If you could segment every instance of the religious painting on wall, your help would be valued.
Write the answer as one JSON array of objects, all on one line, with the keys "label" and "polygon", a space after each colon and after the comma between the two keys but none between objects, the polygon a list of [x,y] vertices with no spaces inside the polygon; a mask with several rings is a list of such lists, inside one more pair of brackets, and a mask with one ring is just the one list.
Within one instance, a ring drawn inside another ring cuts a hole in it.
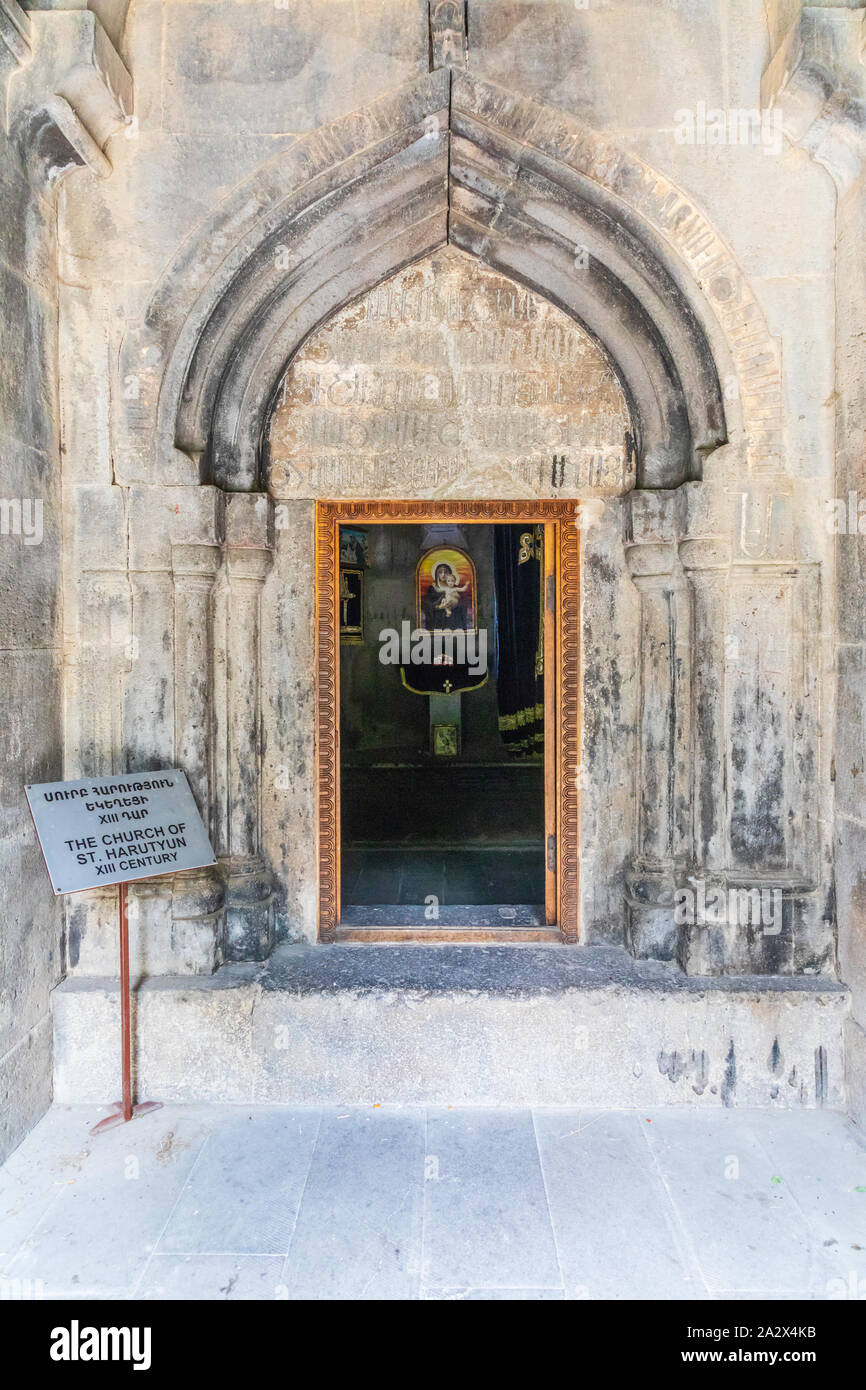
[{"label": "religious painting on wall", "polygon": [[467,553],[455,547],[437,547],[426,552],[419,561],[416,570],[417,627],[431,631],[454,630],[474,631],[477,619],[477,583],[474,563]]},{"label": "religious painting on wall", "polygon": [[360,644],[364,642],[364,570],[358,567],[340,566],[340,637],[342,642]]},{"label": "religious painting on wall", "polygon": [[340,564],[355,568],[366,569],[368,560],[368,535],[366,530],[355,529],[343,526],[340,530]]},{"label": "religious painting on wall", "polygon": [[458,724],[434,724],[431,728],[431,750],[435,757],[457,757],[459,752],[460,732]]}]

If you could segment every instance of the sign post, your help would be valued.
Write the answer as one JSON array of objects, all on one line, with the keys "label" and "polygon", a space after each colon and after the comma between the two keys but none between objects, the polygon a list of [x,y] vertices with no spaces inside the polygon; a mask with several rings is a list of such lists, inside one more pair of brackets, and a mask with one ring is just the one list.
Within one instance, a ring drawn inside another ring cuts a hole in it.
[{"label": "sign post", "polygon": [[122,1100],[90,1131],[94,1135],[160,1107],[159,1101],[133,1104],[131,1064],[131,1003],[128,914],[128,884],[150,877],[214,866],[216,860],[184,773],[176,768],[158,772],[123,774],[85,780],[28,785],[25,790],[54,895],[77,892],[114,883],[118,885],[122,1075]]},{"label": "sign post", "polygon": [[118,883],[120,952],[120,991],[122,1047],[122,1100],[114,1105],[111,1113],[91,1128],[90,1133],[95,1136],[121,1123],[127,1122],[137,1116],[162,1108],[162,1103],[152,1101],[134,1104],[132,1099],[131,1064],[131,999],[129,957],[128,914],[128,885],[126,881]]}]

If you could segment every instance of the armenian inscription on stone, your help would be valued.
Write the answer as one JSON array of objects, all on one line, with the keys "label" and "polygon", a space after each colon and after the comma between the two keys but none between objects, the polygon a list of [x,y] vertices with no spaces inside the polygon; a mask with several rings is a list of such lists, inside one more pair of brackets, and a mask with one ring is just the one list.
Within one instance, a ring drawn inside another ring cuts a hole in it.
[{"label": "armenian inscription on stone", "polygon": [[28,785],[25,790],[55,895],[212,865],[217,862],[183,771],[173,769],[155,772],[116,774],[82,780]]},{"label": "armenian inscription on stone", "polygon": [[627,405],[616,374],[599,346],[574,320],[544,299],[451,248],[405,269],[338,314],[310,336],[289,367],[279,387],[269,432],[269,485],[276,497],[380,497],[483,498],[572,497],[621,494],[635,484]]}]

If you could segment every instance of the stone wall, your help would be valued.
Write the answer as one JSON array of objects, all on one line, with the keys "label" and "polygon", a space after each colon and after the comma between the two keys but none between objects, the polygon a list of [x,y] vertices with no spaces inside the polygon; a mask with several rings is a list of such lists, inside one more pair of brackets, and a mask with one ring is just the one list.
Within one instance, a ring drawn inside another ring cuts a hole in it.
[{"label": "stone wall", "polygon": [[[65,665],[65,776],[179,764],[186,769],[221,860],[221,873],[136,888],[132,900],[133,968],[153,975],[210,974],[226,959],[262,959],[278,939],[315,937],[313,500],[268,477],[263,446],[276,390],[293,356],[328,318],[446,245],[578,319],[604,348],[629,407],[629,474],[583,536],[582,903],[584,941],[625,942],[636,956],[676,957],[688,974],[835,973],[834,769],[843,963],[860,1001],[859,795],[860,562],[824,526],[839,428],[844,488],[859,486],[859,323],[861,227],[856,108],[838,139],[824,103],[858,76],[858,11],[746,0],[571,4],[564,0],[479,0],[465,8],[397,0],[137,0],[105,4],[32,11],[9,120],[31,180],[60,180],[57,225]],[[697,891],[779,893],[779,931],[674,921],[674,894],[690,885]],[[69,969],[84,976],[115,972],[114,896],[92,893],[66,905]],[[13,379],[38,369],[40,410],[20,428],[34,469],[57,450],[52,362],[38,359],[52,321],[45,317]],[[39,640],[16,587],[12,646],[51,649],[43,621],[56,587],[50,568],[41,573]],[[38,736],[56,749],[59,711],[42,668],[33,701],[46,702]],[[503,479],[490,459],[450,495],[497,496]],[[36,284],[50,304],[53,274],[16,265],[25,238],[10,236],[15,287]],[[843,693],[835,764],[836,624],[832,605],[839,563]],[[46,544],[15,552],[33,575],[52,552]],[[435,495],[407,470],[391,495]],[[57,776],[48,746],[32,766]]]},{"label": "stone wall", "polygon": [[866,437],[866,380],[864,376],[863,327],[866,287],[863,270],[864,198],[863,156],[866,151],[863,52],[864,12],[859,6],[796,6],[786,31],[777,33],[777,49],[764,77],[763,97],[776,103],[787,139],[828,173],[835,191],[835,389],[831,399],[834,408],[835,450],[834,484],[825,500],[825,525],[835,548],[828,568],[836,599],[826,624],[832,644],[837,686],[837,702],[833,735],[835,898],[841,976],[851,989],[852,1009],[846,1024],[846,1060],[849,1108],[860,1123],[866,1122],[866,912],[864,908],[864,785],[866,706],[866,631],[863,620],[864,568],[866,561],[866,520],[864,456]]},{"label": "stone wall", "polygon": [[[58,288],[56,270],[55,214],[52,188],[30,178],[15,139],[0,130],[0,296],[4,317],[4,349],[0,359],[0,636],[4,672],[0,684],[0,861],[2,865],[3,905],[0,926],[0,1162],[50,1104],[52,1077],[49,992],[61,977],[61,907],[51,894],[24,794],[24,784],[62,776],[62,648],[59,598],[61,502],[56,356]],[[20,11],[0,32],[0,87],[5,95],[29,55],[27,18]]]},{"label": "stone wall", "polygon": [[852,1111],[866,1124],[866,788],[861,780],[866,770],[866,621],[864,617],[864,585],[866,578],[866,357],[863,350],[863,317],[866,312],[866,283],[862,251],[866,225],[866,181],[862,175],[840,198],[838,217],[838,362],[839,424],[835,494],[843,505],[846,525],[836,537],[839,702],[836,735],[836,810],[835,825],[836,899],[840,936],[840,968],[852,992],[852,1014],[847,1031],[848,1071]]},{"label": "stone wall", "polygon": [[[862,249],[866,226],[866,183],[860,161],[837,175],[837,432],[834,504],[827,523],[833,526],[835,542],[838,704],[835,738],[835,824],[836,902],[840,950],[840,971],[852,992],[852,1008],[846,1031],[846,1059],[851,1112],[866,1125],[866,786],[862,779],[866,763],[866,622],[864,618],[864,585],[866,581],[866,359],[863,336],[866,290]],[[840,143],[862,154],[865,129],[849,120],[835,126]]]},{"label": "stone wall", "polygon": [[[444,242],[577,317],[604,345],[630,405],[638,489],[626,503],[612,496],[584,538],[583,939],[627,942],[636,954],[676,955],[689,972],[834,970],[828,725],[834,706],[826,596],[832,592],[831,551],[816,504],[833,474],[833,185],[826,172],[769,126],[745,141],[735,120],[722,141],[706,136],[706,109],[754,109],[771,52],[761,4],[592,6],[499,0],[472,6],[468,36],[437,28],[421,3],[137,3],[131,7],[121,49],[136,82],[135,121],[107,137],[108,179],[83,166],[64,179],[60,215],[64,419],[68,419],[66,600],[75,653],[68,676],[67,774],[179,762],[186,767],[224,864],[220,878],[136,890],[134,908],[148,924],[135,958],[148,973],[207,972],[228,958],[266,953],[275,938],[315,936],[312,611],[313,508],[287,482],[299,461],[295,423],[284,424],[269,500],[261,442],[285,364],[327,317]],[[672,893],[695,876],[726,893],[762,886],[785,900],[780,934],[677,929]],[[95,975],[113,968],[112,903],[94,894],[70,908],[70,964]],[[502,469],[485,457],[475,476],[421,486],[410,470],[384,490],[392,495],[501,495]],[[650,55],[627,82],[612,79],[624,48]]]}]

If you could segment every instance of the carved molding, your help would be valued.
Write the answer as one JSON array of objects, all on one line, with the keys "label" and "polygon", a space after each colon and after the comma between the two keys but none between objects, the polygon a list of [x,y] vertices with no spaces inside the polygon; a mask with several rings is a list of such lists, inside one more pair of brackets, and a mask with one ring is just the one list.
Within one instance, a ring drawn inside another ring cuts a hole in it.
[{"label": "carved molding", "polygon": [[[755,467],[777,466],[782,452],[783,416],[780,348],[733,253],[695,202],[659,171],[570,115],[455,72],[452,104],[454,132],[471,136],[474,122],[486,127],[511,159],[510,174],[516,181],[528,171],[540,179],[557,169],[558,188],[579,190],[584,224],[579,233],[592,266],[602,218],[617,225],[617,249],[624,247],[630,234],[644,253],[656,292],[648,316],[674,355],[694,419],[703,422],[707,452],[722,441],[726,416],[728,435],[741,434]],[[728,399],[722,408],[714,373],[726,371],[725,355],[739,385],[739,400]],[[683,306],[686,322],[663,331],[658,299]],[[641,298],[641,273],[624,277],[625,294]],[[639,486],[666,486],[683,480],[669,474],[667,479],[653,477]],[[714,323],[717,367],[706,336]],[[700,424],[693,441],[700,447]],[[542,222],[548,196],[541,201]]]},{"label": "carved molding", "polygon": [[863,61],[866,48],[866,8],[805,6],[782,40],[763,75],[761,87],[762,106],[780,111],[784,133],[791,142],[802,146],[820,164],[828,170],[840,191],[846,190],[860,175],[866,150],[866,68]]},{"label": "carved molding", "polygon": [[[152,480],[154,433],[159,469],[165,481],[195,483],[202,475],[234,491],[262,486],[261,446],[274,391],[298,345],[332,313],[447,241],[537,292],[590,326],[604,344],[633,405],[635,454],[641,487],[674,486],[701,475],[704,460],[728,435],[737,436],[752,471],[782,469],[781,354],[733,253],[690,198],[655,170],[570,116],[478,81],[462,70],[436,72],[303,138],[261,166],[186,242],[154,294],[143,324],[128,333],[117,372],[136,377],[140,389],[133,405],[120,402],[113,418],[115,465],[123,482]],[[739,388],[722,398],[720,375],[734,375]]]},{"label": "carved molding", "polygon": [[86,166],[103,178],[112,171],[104,150],[109,137],[130,122],[133,105],[133,88],[131,76],[95,14],[87,9],[30,11],[26,28],[21,29],[9,0],[4,0],[2,33],[21,65],[9,81],[7,128],[14,138],[33,181],[51,183],[69,169]]},{"label": "carved molding", "polygon": [[[362,510],[357,507],[347,514],[341,508],[319,503],[316,508],[316,728],[317,821],[318,825],[319,936],[322,941],[334,941],[340,912],[340,894],[338,862],[339,792],[339,761],[337,735],[339,725],[338,680],[339,645],[337,627],[337,608],[334,596],[338,589],[337,520],[359,516]],[[373,520],[387,513],[378,509],[363,514]]]},{"label": "carved molding", "polygon": [[435,499],[407,500],[349,500],[319,503],[339,513],[339,520],[343,522],[363,518],[370,520],[430,520],[431,515],[460,518],[468,521],[490,519],[494,508],[496,521],[506,522],[532,519],[536,521],[561,520],[567,515],[575,517],[579,503],[557,499],[522,501],[488,501],[468,500],[440,501]]},{"label": "carved molding", "polygon": [[580,712],[580,533],[576,523],[580,503],[560,501],[385,501],[316,502],[316,759],[318,845],[319,939],[327,942],[335,940],[340,917],[339,830],[339,713],[338,562],[337,535],[339,523],[386,521],[526,522],[558,522],[557,577],[560,616],[557,628],[557,737],[558,760],[556,793],[558,925],[564,941],[577,942],[579,931],[580,859],[579,828]]},{"label": "carved molding", "polygon": [[19,64],[25,64],[30,56],[32,44],[32,30],[27,12],[23,10],[16,0],[0,0],[0,37],[14,60]]},{"label": "carved molding", "polygon": [[430,51],[430,70],[468,64],[468,33],[466,0],[428,0],[428,16]]},{"label": "carved molding", "polygon": [[557,576],[559,603],[557,631],[557,699],[559,767],[557,795],[558,806],[557,833],[558,861],[558,920],[564,940],[569,943],[578,941],[580,926],[580,804],[578,776],[581,763],[581,633],[580,556],[580,531],[574,523],[572,514],[566,512],[558,528],[558,555]]}]

